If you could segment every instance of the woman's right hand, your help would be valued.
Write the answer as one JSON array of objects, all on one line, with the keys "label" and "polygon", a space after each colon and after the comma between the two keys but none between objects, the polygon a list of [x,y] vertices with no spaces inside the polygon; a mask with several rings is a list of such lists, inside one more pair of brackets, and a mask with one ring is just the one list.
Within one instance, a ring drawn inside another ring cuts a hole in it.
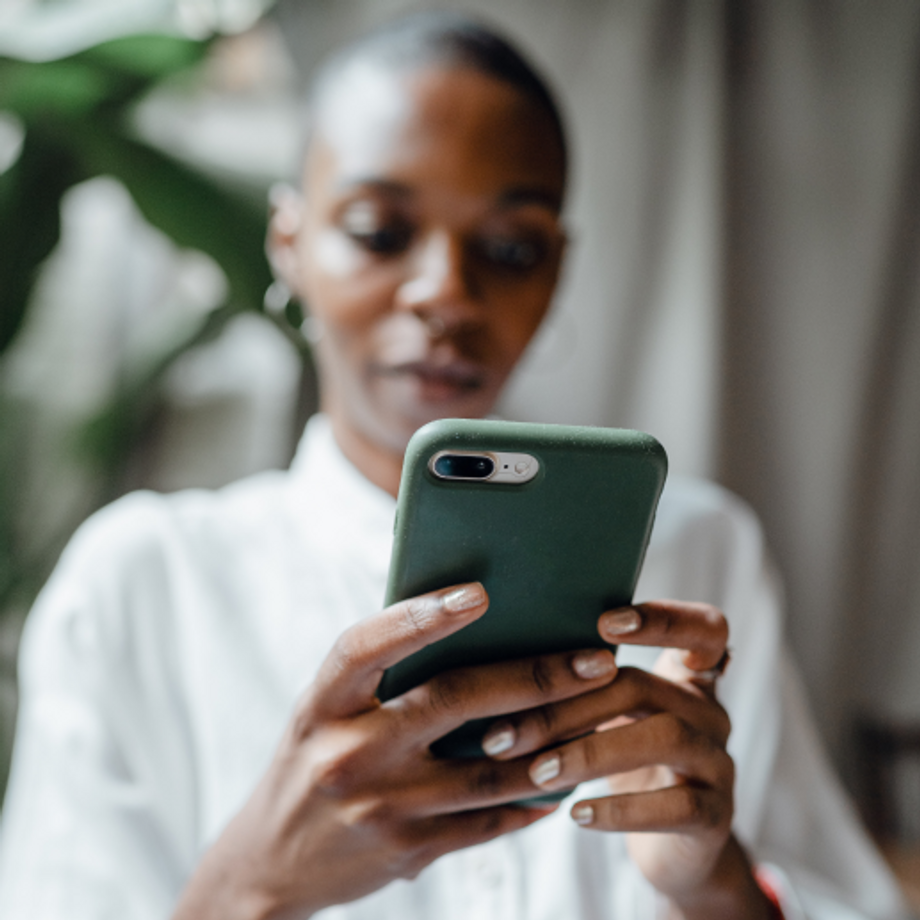
[{"label": "woman's right hand", "polygon": [[428,745],[468,720],[535,708],[605,686],[617,674],[613,656],[607,649],[554,655],[449,671],[383,704],[375,696],[383,671],[413,652],[469,625],[485,612],[489,602],[483,587],[475,582],[403,601],[349,629],[339,638],[297,706],[273,762],[248,801],[203,858],[181,898],[173,920],[305,917],[324,907],[357,899],[398,878],[412,878],[439,856],[529,825],[550,811],[507,804],[537,792],[528,774],[529,760],[450,760],[433,757]]}]

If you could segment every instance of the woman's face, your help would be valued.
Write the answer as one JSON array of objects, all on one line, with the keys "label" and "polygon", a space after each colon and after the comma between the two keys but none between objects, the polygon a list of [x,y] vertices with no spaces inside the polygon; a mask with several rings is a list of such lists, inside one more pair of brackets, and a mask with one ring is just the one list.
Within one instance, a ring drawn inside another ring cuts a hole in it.
[{"label": "woman's face", "polygon": [[546,112],[511,86],[469,69],[434,66],[403,72],[360,66],[350,68],[324,96],[305,166],[303,197],[283,199],[273,221],[270,246],[274,264],[322,327],[317,349],[324,409],[357,436],[392,452],[402,452],[409,437],[420,425],[439,417],[480,417],[491,411],[502,386],[546,313],[556,283],[565,239],[558,219],[564,183],[563,157]]}]

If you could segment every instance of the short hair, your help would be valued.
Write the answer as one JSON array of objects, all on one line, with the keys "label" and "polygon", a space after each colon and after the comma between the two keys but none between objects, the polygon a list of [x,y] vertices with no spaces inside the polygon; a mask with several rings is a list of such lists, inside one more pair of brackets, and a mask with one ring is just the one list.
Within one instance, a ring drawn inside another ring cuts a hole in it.
[{"label": "short hair", "polygon": [[407,69],[428,65],[444,65],[472,69],[511,86],[537,105],[549,118],[560,149],[564,175],[567,170],[568,154],[564,119],[555,95],[537,69],[510,40],[482,21],[457,13],[428,11],[399,18],[373,30],[334,53],[320,68],[314,80],[308,101],[309,109],[315,112],[324,96],[331,91],[340,75],[357,61],[370,61],[397,68]]}]

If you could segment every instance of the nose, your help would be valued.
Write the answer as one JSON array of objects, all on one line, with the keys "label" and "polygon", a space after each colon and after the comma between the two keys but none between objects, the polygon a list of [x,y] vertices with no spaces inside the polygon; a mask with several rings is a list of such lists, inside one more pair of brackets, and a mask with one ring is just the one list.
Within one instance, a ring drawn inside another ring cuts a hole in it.
[{"label": "nose", "polygon": [[478,293],[462,238],[447,232],[435,232],[424,239],[415,259],[410,262],[409,272],[397,292],[397,301],[399,308],[413,312],[425,323],[433,337],[455,332],[459,329],[476,323],[478,314]]}]

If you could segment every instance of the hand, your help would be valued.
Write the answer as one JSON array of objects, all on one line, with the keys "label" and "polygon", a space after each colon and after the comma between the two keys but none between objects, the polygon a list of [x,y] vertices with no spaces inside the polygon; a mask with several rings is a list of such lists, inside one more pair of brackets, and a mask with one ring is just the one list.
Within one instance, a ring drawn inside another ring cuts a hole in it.
[{"label": "hand", "polygon": [[205,856],[181,899],[175,918],[304,917],[321,908],[359,898],[398,878],[411,878],[440,855],[528,825],[547,813],[547,809],[523,808],[506,804],[535,794],[525,761],[453,760],[434,758],[428,745],[468,720],[550,705],[609,684],[617,672],[612,652],[604,649],[544,656],[502,664],[452,670],[381,705],[375,695],[383,670],[421,648],[470,624],[485,612],[489,601],[481,585],[473,583],[401,602],[342,634],[297,707],[271,766],[245,806]]},{"label": "hand", "polygon": [[602,637],[609,642],[664,647],[652,674],[636,668],[621,668],[615,681],[593,692],[499,721],[487,733],[483,746],[495,752],[494,738],[505,739],[496,757],[507,761],[558,744],[532,760],[529,771],[536,784],[547,791],[570,788],[580,782],[607,776],[613,795],[576,803],[570,812],[574,820],[592,830],[628,832],[629,853],[652,885],[671,898],[678,916],[768,918],[768,905],[755,883],[745,853],[732,837],[734,765],[726,750],[731,721],[715,698],[715,675],[706,673],[724,661],[729,630],[723,613],[710,605],[672,601],[656,601],[605,613],[597,624]]}]

